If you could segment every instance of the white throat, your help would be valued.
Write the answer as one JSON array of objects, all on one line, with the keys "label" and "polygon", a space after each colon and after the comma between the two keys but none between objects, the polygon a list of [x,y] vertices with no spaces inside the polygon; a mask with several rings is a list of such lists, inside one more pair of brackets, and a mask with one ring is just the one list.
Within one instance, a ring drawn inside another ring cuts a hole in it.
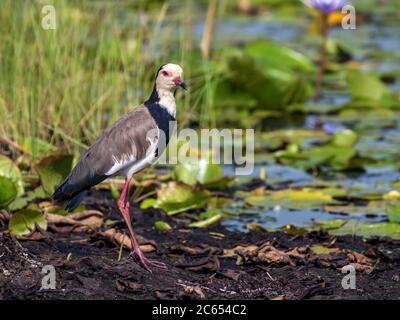
[{"label": "white throat", "polygon": [[174,94],[171,90],[165,89],[157,89],[157,92],[160,100],[159,101],[160,106],[166,109],[171,116],[176,117],[176,103],[175,99]]}]

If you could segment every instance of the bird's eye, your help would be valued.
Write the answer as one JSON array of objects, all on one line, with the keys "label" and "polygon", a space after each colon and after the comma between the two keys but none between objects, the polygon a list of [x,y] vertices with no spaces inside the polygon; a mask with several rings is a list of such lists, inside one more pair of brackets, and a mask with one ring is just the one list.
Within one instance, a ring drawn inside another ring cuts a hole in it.
[{"label": "bird's eye", "polygon": [[162,74],[165,76],[169,76],[169,73],[168,72],[164,70],[163,72],[162,70]]}]

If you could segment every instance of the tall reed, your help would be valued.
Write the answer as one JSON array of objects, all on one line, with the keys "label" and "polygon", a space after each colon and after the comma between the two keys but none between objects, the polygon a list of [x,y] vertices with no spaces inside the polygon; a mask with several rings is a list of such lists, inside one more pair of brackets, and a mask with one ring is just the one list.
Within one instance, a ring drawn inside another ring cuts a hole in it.
[{"label": "tall reed", "polygon": [[[88,144],[106,127],[121,115],[144,100],[150,92],[155,72],[159,64],[173,60],[183,65],[191,89],[184,99],[179,99],[178,113],[183,123],[195,121],[202,109],[201,105],[209,98],[212,87],[209,82],[214,76],[210,70],[202,67],[201,59],[194,63],[200,48],[193,37],[193,29],[198,3],[190,0],[179,6],[176,2],[166,2],[155,7],[149,6],[147,1],[127,1],[110,2],[55,0],[57,30],[44,30],[41,25],[43,2],[3,0],[0,12],[0,136],[4,136],[21,145],[27,137],[38,137],[63,146],[68,150],[76,152]],[[206,78],[207,86],[203,87]]]}]

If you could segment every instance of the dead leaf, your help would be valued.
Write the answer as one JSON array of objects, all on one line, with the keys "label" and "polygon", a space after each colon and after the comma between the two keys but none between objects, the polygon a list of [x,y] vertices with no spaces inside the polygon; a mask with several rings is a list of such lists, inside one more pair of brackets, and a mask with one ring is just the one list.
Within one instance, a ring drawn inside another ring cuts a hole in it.
[{"label": "dead leaf", "polygon": [[210,256],[212,257],[208,257],[195,260],[195,261],[191,260],[189,263],[184,260],[182,260],[175,264],[176,267],[184,268],[185,269],[192,272],[215,272],[219,271],[220,267],[220,263],[218,257],[214,256]]},{"label": "dead leaf", "polygon": [[287,251],[286,254],[290,256],[292,258],[300,259],[305,259],[306,255],[308,255],[311,253],[311,249],[307,246],[303,246],[305,247],[296,247],[291,250]]},{"label": "dead leaf", "polygon": [[[100,233],[103,236],[111,240],[116,242],[121,245],[121,244],[126,248],[132,250],[132,245],[129,236],[128,236],[124,233],[117,230],[117,229],[112,228]],[[156,251],[157,247],[156,242],[147,240],[140,235],[136,235],[137,239],[141,249],[143,253],[147,253],[151,252]]]},{"label": "dead leaf", "polygon": [[235,281],[238,281],[242,273],[241,272],[230,269],[227,269],[220,273],[224,276]]},{"label": "dead leaf", "polygon": [[163,290],[157,289],[159,290],[154,290],[154,294],[157,299],[164,300],[169,300],[173,298],[174,297],[174,293],[173,295],[172,290]]},{"label": "dead leaf", "polygon": [[291,258],[290,255],[294,257],[298,257],[299,253],[292,250],[288,253],[277,249],[270,244],[270,242],[266,242],[260,246],[256,245],[239,245],[234,248],[234,251],[238,254],[237,265],[252,263],[265,263],[269,264],[273,263],[286,265],[290,265],[294,266],[295,264]]},{"label": "dead leaf", "polygon": [[375,266],[375,262],[373,259],[369,258],[362,254],[354,251],[347,253],[347,256],[352,263],[350,263],[355,269],[356,271],[361,272],[368,274],[372,272]]},{"label": "dead leaf", "polygon": [[184,286],[183,291],[184,289],[184,294],[191,294],[195,293],[196,294],[202,299],[206,298],[205,297],[205,296],[201,288],[202,287],[196,286]]},{"label": "dead leaf", "polygon": [[8,212],[4,210],[0,210],[0,221],[4,222],[8,222],[10,218],[10,216]]},{"label": "dead leaf", "polygon": [[93,231],[101,227],[103,223],[103,215],[100,211],[94,210],[87,210],[79,212],[73,213],[67,216],[53,214],[46,212],[45,217],[49,224],[51,228],[58,232],[80,232]]},{"label": "dead leaf", "polygon": [[45,232],[37,231],[39,230],[34,230],[31,234],[23,236],[17,236],[15,237],[19,240],[26,240],[35,241],[42,240],[48,238]]},{"label": "dead leaf", "polygon": [[364,265],[371,266],[373,266],[375,262],[371,259],[360,253],[354,251],[347,253],[347,257],[351,260],[350,261]]},{"label": "dead leaf", "polygon": [[236,257],[237,255],[235,251],[233,250],[235,249],[223,249],[223,257]]},{"label": "dead leaf", "polygon": [[133,292],[137,292],[141,291],[143,286],[139,283],[132,280],[127,280],[117,279],[115,284],[118,291],[122,292],[127,291]]},{"label": "dead leaf", "polygon": [[193,247],[187,246],[183,244],[170,245],[169,250],[171,253],[180,254],[184,254],[192,256],[204,256],[217,255],[221,255],[223,252],[223,250],[219,248],[213,246],[209,246],[205,244],[201,244]]},{"label": "dead leaf", "polygon": [[365,265],[358,263],[351,263],[348,265],[350,265],[358,272],[369,274],[373,271],[373,267],[371,266]]}]

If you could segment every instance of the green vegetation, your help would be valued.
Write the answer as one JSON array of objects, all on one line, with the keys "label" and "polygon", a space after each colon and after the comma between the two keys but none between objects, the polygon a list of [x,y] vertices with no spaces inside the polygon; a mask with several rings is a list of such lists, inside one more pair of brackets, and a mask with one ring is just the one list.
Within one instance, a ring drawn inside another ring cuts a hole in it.
[{"label": "green vegetation", "polygon": [[[235,177],[225,174],[231,167],[211,163],[211,153],[201,153],[201,160],[182,163],[159,174],[148,170],[137,176],[138,184],[132,197],[144,209],[155,206],[174,218],[183,216],[189,228],[207,228],[221,221],[235,228],[266,232],[278,228],[294,233],[323,228],[335,234],[352,234],[400,237],[400,146],[399,36],[398,3],[389,3],[376,7],[373,0],[355,4],[360,18],[356,30],[342,30],[336,16],[330,18],[332,34],[327,45],[328,58],[322,83],[322,99],[316,103],[309,101],[314,94],[314,80],[318,67],[320,38],[317,32],[320,22],[317,14],[300,2],[263,0],[251,1],[257,10],[256,17],[236,9],[236,1],[219,1],[215,19],[218,27],[211,38],[211,51],[208,58],[203,57],[200,47],[207,1],[120,1],[117,5],[111,1],[54,1],[57,17],[57,29],[45,31],[41,25],[41,2],[3,0],[0,15],[0,210],[10,215],[9,231],[18,236],[27,236],[36,228],[47,229],[46,214],[67,215],[65,211],[51,203],[49,197],[77,160],[80,152],[121,115],[145,100],[150,93],[155,71],[163,63],[171,61],[181,64],[190,90],[184,94],[178,92],[178,128],[254,128],[256,135],[255,173],[247,177]],[[110,191],[113,198],[118,198],[122,182],[117,179],[97,186]],[[174,232],[165,221],[156,221],[154,228],[163,232]],[[296,215],[308,214],[304,221],[296,220]],[[244,184],[259,180],[251,190]],[[293,215],[293,223],[283,218],[286,214]],[[369,30],[373,30],[377,35],[373,40]],[[76,212],[87,210],[82,206]]]}]

